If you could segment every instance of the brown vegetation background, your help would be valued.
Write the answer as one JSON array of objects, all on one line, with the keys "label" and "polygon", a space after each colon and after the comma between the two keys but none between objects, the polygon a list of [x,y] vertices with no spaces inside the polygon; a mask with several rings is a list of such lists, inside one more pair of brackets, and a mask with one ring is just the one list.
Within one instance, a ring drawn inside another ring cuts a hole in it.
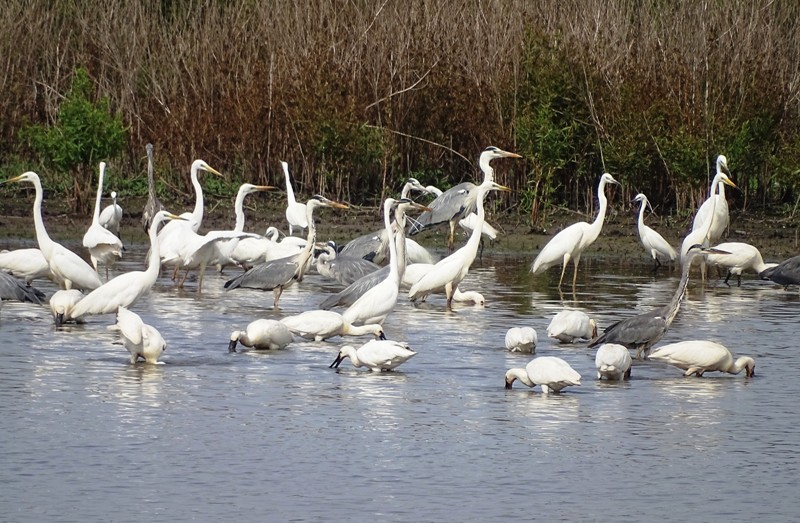
[{"label": "brown vegetation background", "polygon": [[[660,213],[687,212],[706,196],[716,154],[725,153],[741,192],[734,195],[733,208],[794,210],[800,192],[800,3],[793,0],[669,2],[654,0],[435,1],[429,0],[275,1],[169,0],[43,1],[7,0],[0,8],[0,169],[16,175],[21,167],[47,168],[20,144],[17,133],[27,124],[54,121],[75,69],[82,65],[129,128],[127,153],[111,162],[111,182],[121,194],[145,194],[144,144],[154,142],[161,195],[191,194],[187,166],[198,156],[229,175],[229,182],[246,181],[284,186],[279,160],[288,160],[300,196],[318,193],[359,204],[374,205],[412,176],[444,188],[476,176],[477,154],[489,144],[524,154],[524,161],[501,163],[497,177],[515,191],[498,208],[538,220],[557,207],[592,210],[594,185],[604,170],[623,182],[624,202],[640,191],[646,192]],[[60,173],[45,173],[45,184],[55,185]],[[211,183],[211,194],[227,192]]]}]

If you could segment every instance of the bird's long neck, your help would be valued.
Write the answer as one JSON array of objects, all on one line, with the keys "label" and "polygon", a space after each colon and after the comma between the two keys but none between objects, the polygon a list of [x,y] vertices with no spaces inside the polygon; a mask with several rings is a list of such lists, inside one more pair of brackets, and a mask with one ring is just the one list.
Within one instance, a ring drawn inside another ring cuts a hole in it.
[{"label": "bird's long neck", "polygon": [[390,272],[388,278],[396,282],[399,287],[400,278],[398,253],[391,219],[391,207],[392,201],[387,199],[384,205],[384,222],[388,237],[390,257]]},{"label": "bird's long neck", "polygon": [[645,210],[647,203],[646,201],[642,201],[640,211],[639,209],[638,222],[638,227],[640,231],[641,235],[641,231],[644,227],[644,216]]},{"label": "bird's long neck", "polygon": [[494,181],[494,171],[490,164],[491,158],[487,155],[482,154],[479,159],[479,166],[484,174],[484,182],[489,181]]},{"label": "bird's long neck", "polygon": [[381,325],[375,324],[367,324],[359,326],[355,326],[348,323],[346,329],[347,334],[354,336],[357,336],[370,334],[374,334],[382,329]]},{"label": "bird's long neck", "polygon": [[465,266],[469,268],[477,255],[481,238],[483,225],[485,221],[484,199],[488,191],[489,185],[485,182],[476,188],[476,200],[477,220],[475,223],[474,228],[467,242],[463,248],[467,253]]},{"label": "bird's long neck", "polygon": [[241,232],[244,230],[245,222],[245,215],[243,209],[243,203],[247,193],[245,190],[240,190],[237,194],[235,202],[235,216],[236,218],[234,230],[236,232]]},{"label": "bird's long neck", "polygon": [[52,255],[54,247],[54,242],[49,236],[44,225],[42,213],[43,191],[41,183],[37,179],[34,183],[36,193],[33,210],[35,230],[39,247],[48,262]]},{"label": "bird's long neck", "polygon": [[679,310],[686,293],[692,261],[694,256],[691,256],[683,266],[681,279],[673,297],[668,305],[664,315],[667,328],[671,325]]},{"label": "bird's long neck", "polygon": [[193,165],[191,169],[191,182],[194,188],[196,195],[196,201],[192,216],[195,225],[199,228],[204,216],[204,199],[202,187],[198,179],[198,172],[199,170],[197,166]]},{"label": "bird's long neck", "polygon": [[158,237],[157,235],[159,227],[163,220],[163,219],[154,220],[151,223],[148,233],[150,242],[150,252],[148,260],[148,265],[144,273],[154,281],[157,279],[160,269],[160,253]]},{"label": "bird's long neck", "polygon": [[513,368],[508,370],[506,374],[506,381],[508,384],[509,378],[513,378],[520,381],[529,387],[534,387],[535,383],[529,378],[527,371],[523,368]]},{"label": "bird's long neck", "polygon": [[100,209],[101,203],[103,186],[104,182],[104,173],[105,167],[101,166],[99,170],[98,183],[95,206],[94,209],[92,223],[97,225],[99,222]]},{"label": "bird's long neck", "polygon": [[395,212],[395,219],[393,225],[393,231],[395,239],[398,276],[398,281],[402,281],[407,264],[406,240],[405,235],[405,226],[406,222],[405,217],[405,212],[402,207],[403,206],[399,204]]},{"label": "bird's long neck", "polygon": [[601,179],[598,189],[599,210],[596,218],[589,228],[596,239],[602,229],[606,215],[607,205],[607,199],[605,193],[606,180]]},{"label": "bird's long neck", "polygon": [[310,258],[316,239],[316,229],[313,217],[314,209],[317,207],[316,200],[312,199],[306,204],[306,215],[308,223],[308,231],[306,244],[303,249],[299,254],[299,258],[301,261],[301,273],[304,272],[306,263]]},{"label": "bird's long neck", "polygon": [[296,201],[294,192],[291,183],[288,168],[284,167],[285,178],[286,182],[286,186],[287,198],[289,203],[295,203]]},{"label": "bird's long neck", "polygon": [[154,200],[156,198],[156,194],[154,178],[154,164],[152,150],[148,148],[147,154],[148,158],[148,194],[150,198]]}]

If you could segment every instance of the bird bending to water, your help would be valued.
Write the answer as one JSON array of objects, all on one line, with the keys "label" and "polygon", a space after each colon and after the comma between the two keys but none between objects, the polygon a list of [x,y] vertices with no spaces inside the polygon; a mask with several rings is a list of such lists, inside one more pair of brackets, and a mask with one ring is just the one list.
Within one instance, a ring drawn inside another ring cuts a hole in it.
[{"label": "bird bending to water", "polygon": [[512,327],[507,332],[505,336],[505,345],[506,349],[512,352],[527,352],[531,353],[535,352],[535,349],[538,338],[535,330],[531,327]]},{"label": "bird bending to water", "polygon": [[613,343],[606,343],[598,347],[595,357],[595,364],[597,371],[597,379],[601,379],[604,377],[608,380],[621,380],[630,378],[632,361],[629,351],[625,346]]},{"label": "bird bending to water", "polygon": [[593,339],[587,346],[591,348],[606,343],[615,343],[623,345],[631,350],[636,350],[636,355],[638,359],[647,354],[652,346],[664,336],[679,310],[687,288],[691,263],[691,259],[695,256],[711,253],[724,254],[727,252],[712,248],[706,248],[696,243],[688,251],[688,263],[683,265],[681,280],[670,302],[666,305],[638,315],[617,322],[607,327],[602,335]]},{"label": "bird bending to water", "polygon": [[547,328],[547,336],[555,339],[562,343],[573,343],[577,340],[582,339],[591,339],[597,336],[597,324],[595,320],[590,318],[586,313],[576,310],[562,310],[554,316]]},{"label": "bird bending to water", "polygon": [[316,241],[316,228],[313,218],[314,210],[318,207],[330,207],[346,209],[347,205],[332,201],[320,195],[316,195],[307,202],[308,233],[305,247],[298,254],[256,265],[241,275],[226,282],[224,287],[230,290],[238,288],[250,288],[264,290],[273,290],[274,298],[274,308],[278,310],[280,297],[284,289],[302,280],[311,262],[313,247]]},{"label": "bird bending to water", "polygon": [[371,340],[358,348],[348,345],[342,347],[330,368],[338,368],[342,361],[349,357],[355,367],[367,366],[373,372],[391,371],[417,354],[407,343],[390,340]]},{"label": "bird bending to water", "polygon": [[609,173],[604,173],[600,180],[598,188],[599,211],[594,223],[580,222],[571,225],[556,234],[545,246],[532,263],[531,272],[535,274],[541,273],[553,265],[562,264],[562,269],[558,287],[561,287],[567,264],[572,260],[574,269],[573,278],[573,289],[576,284],[578,266],[583,251],[591,245],[596,240],[600,233],[604,222],[607,208],[607,199],[605,193],[605,188],[608,183],[620,185]]},{"label": "bird bending to water", "polygon": [[288,163],[284,161],[280,161],[285,175],[287,199],[287,206],[285,214],[289,227],[289,236],[293,235],[293,230],[296,228],[302,230],[308,228],[311,221],[306,210],[306,204],[296,201],[294,192],[290,178]]},{"label": "bird bending to water", "polygon": [[524,384],[529,387],[540,385],[544,394],[552,392],[558,393],[567,386],[579,386],[581,377],[565,360],[557,357],[537,357],[529,362],[525,368],[512,368],[507,371],[505,377],[505,389],[511,389],[514,381],[518,379]]},{"label": "bird bending to water", "polygon": [[747,378],[755,375],[755,362],[752,357],[742,356],[735,360],[730,351],[724,346],[716,342],[701,340],[691,340],[665,345],[657,348],[649,355],[648,360],[661,361],[677,367],[685,371],[684,375],[688,376],[694,374],[698,377],[702,377],[704,373],[716,371],[737,374],[745,369]]},{"label": "bird bending to water", "polygon": [[[477,194],[474,190],[477,186],[471,182],[463,182],[445,191],[428,205],[431,210],[422,213],[415,221],[409,230],[409,235],[414,235],[426,229],[448,221],[450,228],[450,233],[448,239],[448,249],[452,251],[454,244],[455,226],[460,221],[476,211],[476,200]],[[499,158],[522,158],[517,154],[505,151],[493,146],[489,146],[481,154],[479,158],[479,166],[484,174],[484,182],[494,181],[494,171],[490,164],[492,160]]]},{"label": "bird bending to water", "polygon": [[121,241],[115,234],[101,223],[100,216],[100,209],[106,163],[100,161],[99,168],[98,185],[95,204],[92,221],[91,225],[83,237],[83,246],[89,250],[91,261],[96,272],[100,262],[105,266],[106,278],[108,278],[109,270],[109,266],[113,264],[122,257],[123,245]]},{"label": "bird bending to water", "polygon": [[371,334],[380,339],[386,339],[381,324],[366,324],[358,326],[353,325],[337,312],[322,310],[309,310],[297,315],[284,317],[280,321],[289,328],[292,333],[305,339],[317,341],[323,341],[336,336],[358,336]]},{"label": "bird bending to water", "polygon": [[229,352],[236,352],[236,348],[237,342],[244,346],[258,350],[277,350],[282,349],[289,345],[293,340],[292,334],[286,325],[277,320],[267,319],[258,319],[249,323],[244,331],[236,330],[231,333],[228,349]]},{"label": "bird bending to water", "polygon": [[50,298],[49,303],[56,328],[61,327],[64,323],[72,318],[71,313],[74,307],[85,295],[78,289],[62,290],[56,291]]},{"label": "bird bending to water", "polygon": [[711,266],[724,267],[727,271],[724,283],[728,284],[730,277],[733,275],[737,276],[738,286],[741,286],[741,275],[745,270],[750,271],[760,274],[770,268],[779,265],[776,263],[764,263],[760,251],[755,247],[747,243],[735,242],[725,242],[715,246],[716,249],[726,251],[730,254],[723,255],[717,254],[711,254],[707,256],[707,264]]},{"label": "bird bending to water", "polygon": [[148,198],[142,213],[142,225],[146,234],[148,232],[152,220],[158,212],[165,209],[158,197],[156,191],[154,177],[154,160],[153,158],[154,148],[151,142],[146,145],[148,164],[147,174],[148,178]]},{"label": "bird bending to water", "polygon": [[40,250],[47,261],[54,280],[64,289],[75,288],[85,290],[92,290],[99,287],[102,283],[96,271],[78,255],[50,238],[45,228],[42,213],[43,189],[39,176],[31,170],[7,181],[2,183],[29,182],[34,185],[36,193],[33,209],[33,214],[37,240]]},{"label": "bird bending to water", "polygon": [[117,319],[115,324],[109,327],[109,330],[118,331],[123,345],[130,353],[130,363],[135,364],[140,357],[150,364],[158,364],[158,359],[165,350],[167,345],[160,333],[155,327],[144,323],[139,315],[121,306],[117,312]]},{"label": "bird bending to water", "polygon": [[648,226],[644,224],[644,214],[646,207],[650,207],[649,201],[645,195],[640,193],[633,199],[641,204],[638,216],[638,231],[641,243],[654,260],[654,271],[661,265],[659,254],[673,262],[677,257],[677,252],[660,234]]}]

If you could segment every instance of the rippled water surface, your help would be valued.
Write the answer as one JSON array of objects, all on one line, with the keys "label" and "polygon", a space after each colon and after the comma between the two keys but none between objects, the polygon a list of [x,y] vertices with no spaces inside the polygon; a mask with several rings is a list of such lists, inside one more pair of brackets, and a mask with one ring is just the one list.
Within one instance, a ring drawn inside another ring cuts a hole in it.
[{"label": "rippled water surface", "polygon": [[[607,520],[797,520],[800,508],[797,496],[800,356],[797,351],[799,294],[746,278],[741,288],[692,281],[681,313],[661,343],[709,338],[756,359],[756,378],[716,374],[687,379],[678,368],[637,361],[630,382],[612,383],[595,381],[594,352],[581,344],[558,346],[545,337],[550,317],[566,306],[594,314],[601,325],[669,301],[680,274],[666,271],[653,278],[648,266],[623,267],[595,260],[582,268],[575,294],[556,291],[557,270],[535,278],[526,273],[531,256],[485,255],[462,283],[463,290],[479,290],[487,297],[487,307],[459,306],[447,313],[439,295],[416,308],[403,298],[383,325],[389,338],[408,341],[419,353],[395,373],[374,374],[344,362],[338,371],[328,368],[344,340],[292,343],[285,351],[227,354],[229,332],[259,317],[275,318],[313,308],[338,286],[314,275],[284,293],[281,312],[271,311],[271,293],[222,290],[226,276],[210,275],[200,296],[191,282],[180,291],[165,277],[132,309],[161,331],[168,343],[163,365],[129,364],[127,352],[106,329],[114,316],[94,316],[87,324],[56,331],[45,307],[6,302],[0,315],[0,414],[3,428],[0,503],[3,519],[14,521],[290,521],[499,521],[504,519]],[[583,375],[583,385],[549,397],[519,384],[507,392],[503,378],[507,368],[524,366],[532,356],[505,352],[502,341],[509,326],[533,325],[539,335],[538,355],[560,355]],[[138,269],[142,262],[141,248],[116,270]],[[50,295],[53,286],[38,285]],[[369,338],[346,340],[357,345]]]}]

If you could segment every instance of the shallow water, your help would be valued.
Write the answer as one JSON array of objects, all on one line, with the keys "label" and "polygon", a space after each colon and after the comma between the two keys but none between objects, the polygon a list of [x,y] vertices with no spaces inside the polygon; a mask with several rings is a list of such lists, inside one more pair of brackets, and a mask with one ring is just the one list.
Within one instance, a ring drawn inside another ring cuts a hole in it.
[{"label": "shallow water", "polygon": [[[194,292],[194,282],[179,290],[165,277],[132,309],[161,331],[169,345],[162,365],[128,364],[128,354],[106,329],[113,316],[92,317],[88,323],[56,331],[45,307],[6,302],[0,315],[0,414],[4,433],[0,466],[0,512],[12,521],[164,521],[187,520],[286,521],[290,520],[493,521],[515,517],[528,519],[641,521],[651,519],[748,521],[761,515],[771,521],[795,520],[800,507],[797,498],[800,359],[796,348],[798,293],[746,278],[741,288],[692,282],[681,313],[660,344],[688,339],[713,339],[756,359],[756,378],[708,373],[705,378],[685,378],[676,367],[637,361],[630,382],[612,383],[595,381],[594,352],[583,344],[556,345],[544,335],[551,316],[566,306],[594,314],[601,326],[669,300],[679,280],[677,270],[652,276],[646,263],[633,267],[595,260],[583,265],[576,292],[559,295],[556,269],[536,278],[527,273],[531,257],[485,253],[461,286],[465,290],[479,290],[488,298],[486,307],[458,305],[448,313],[439,295],[417,308],[402,298],[383,326],[389,338],[408,341],[419,353],[395,373],[374,374],[344,362],[338,371],[328,368],[341,344],[361,344],[369,338],[294,343],[281,352],[227,354],[229,332],[259,317],[274,318],[311,309],[338,286],[313,275],[284,293],[281,312],[271,311],[272,294],[249,290],[223,291],[224,276],[208,275],[202,296]],[[583,385],[549,396],[516,382],[513,390],[504,389],[503,375],[509,367],[524,367],[531,355],[506,353],[502,345],[507,328],[531,325],[539,332],[538,355],[560,355],[583,375]],[[117,271],[139,269],[144,249],[135,249]]]}]

